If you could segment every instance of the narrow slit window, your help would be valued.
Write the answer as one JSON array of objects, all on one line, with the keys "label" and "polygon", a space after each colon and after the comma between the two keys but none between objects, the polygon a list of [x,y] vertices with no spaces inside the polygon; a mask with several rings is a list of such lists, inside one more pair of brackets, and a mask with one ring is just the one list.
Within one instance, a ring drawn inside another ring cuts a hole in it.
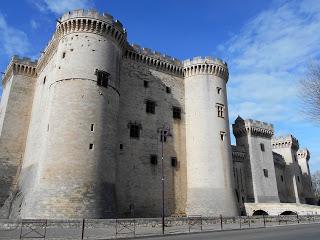
[{"label": "narrow slit window", "polygon": [[110,78],[110,74],[107,72],[100,70],[99,71],[97,68],[95,73],[97,77],[97,85],[100,86],[104,87],[108,87],[109,82]]},{"label": "narrow slit window", "polygon": [[216,104],[217,110],[217,116],[221,118],[224,118],[224,105],[219,103]]},{"label": "narrow slit window", "polygon": [[181,108],[173,106],[175,107],[171,108],[173,109],[173,118],[176,119],[181,119]]},{"label": "narrow slit window", "polygon": [[66,52],[63,52],[62,55],[63,60],[64,59],[66,55]]},{"label": "narrow slit window", "polygon": [[119,150],[123,150],[123,144],[120,144],[119,148],[121,149]]},{"label": "narrow slit window", "polygon": [[283,183],[284,179],[283,175],[281,175],[281,176],[281,180]]},{"label": "narrow slit window", "polygon": [[267,169],[263,169],[264,176],[267,178],[268,178],[268,170]]},{"label": "narrow slit window", "polygon": [[166,93],[170,94],[171,92],[171,88],[167,86],[166,89]]},{"label": "narrow slit window", "polygon": [[225,133],[226,134],[224,131],[220,131],[220,137],[221,141],[224,141],[225,137]]},{"label": "narrow slit window", "polygon": [[91,130],[93,133],[94,129],[94,124],[91,124]]},{"label": "narrow slit window", "polygon": [[47,83],[46,82],[46,75],[43,80],[43,84]]},{"label": "narrow slit window", "polygon": [[265,147],[263,143],[260,143],[260,147],[262,152],[265,152]]},{"label": "narrow slit window", "polygon": [[90,143],[89,145],[89,149],[92,150],[94,148],[94,144]]},{"label": "narrow slit window", "polygon": [[220,94],[222,89],[221,87],[217,87],[217,93]]}]

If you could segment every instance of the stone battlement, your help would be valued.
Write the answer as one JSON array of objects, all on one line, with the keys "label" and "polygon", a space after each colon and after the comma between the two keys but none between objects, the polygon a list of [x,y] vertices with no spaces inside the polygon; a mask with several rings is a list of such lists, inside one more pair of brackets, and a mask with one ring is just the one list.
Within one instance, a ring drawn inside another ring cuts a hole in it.
[{"label": "stone battlement", "polygon": [[178,60],[169,56],[161,54],[161,53],[154,51],[151,50],[147,48],[142,48],[138,45],[134,44],[132,45],[128,45],[126,51],[123,57],[129,59],[146,64],[155,68],[158,70],[171,73],[178,76],[183,77],[183,68],[182,63]]},{"label": "stone battlement", "polygon": [[[108,13],[105,13],[101,14],[97,11],[92,9],[88,10],[82,9],[77,9],[79,10],[74,10],[66,13],[62,15],[62,17],[58,20],[62,22],[72,19],[77,18],[89,18],[106,22],[113,24],[116,27],[123,30],[123,32],[127,32],[126,31],[123,27],[123,24],[118,20],[114,19],[114,17]],[[59,24],[60,23],[57,23],[57,27]]]},{"label": "stone battlement", "polygon": [[97,11],[91,10],[87,11],[83,10],[74,10],[76,11],[69,12],[63,15],[61,19],[58,22],[56,28],[56,34],[58,38],[70,33],[77,32],[87,32],[97,34],[108,38],[119,44],[120,47],[124,47],[127,43],[126,36],[127,34],[121,23],[118,21],[113,19],[112,15],[106,14],[100,15]]},{"label": "stone battlement", "polygon": [[273,149],[274,148],[287,148],[292,147],[294,149],[298,150],[299,148],[299,143],[297,139],[292,135],[291,134],[286,136],[274,137],[271,141]]},{"label": "stone battlement", "polygon": [[184,61],[183,62],[184,67],[185,77],[188,77],[200,74],[210,74],[215,75],[224,79],[227,81],[229,76],[228,69],[226,62],[223,61],[217,58],[207,57],[201,58],[203,57],[194,57],[192,60],[188,59]]},{"label": "stone battlement", "polygon": [[236,119],[234,124],[232,124],[233,130],[234,135],[237,137],[243,136],[249,133],[253,135],[265,137],[270,138],[274,135],[274,130],[273,125],[268,123],[250,119],[244,120],[239,115],[237,119]]},{"label": "stone battlement", "polygon": [[7,80],[14,74],[18,74],[30,76],[35,77],[37,73],[36,74],[36,69],[37,61],[34,61],[29,58],[23,57],[22,58],[16,55],[14,56],[13,56],[3,76],[2,83],[4,85],[5,85]]},{"label": "stone battlement", "polygon": [[241,162],[245,159],[246,155],[246,152],[244,147],[243,146],[239,146],[231,145],[232,151],[232,155],[233,161],[236,161]]},{"label": "stone battlement", "polygon": [[169,62],[178,66],[182,66],[182,62],[178,59],[165,54],[163,54],[161,53],[148,48],[144,48],[137,44],[131,44],[130,47],[136,51],[138,53],[139,53],[143,55],[147,55],[158,59],[161,60]]},{"label": "stone battlement", "polygon": [[306,159],[308,161],[310,158],[310,154],[309,150],[305,148],[306,149],[300,149],[297,151],[297,155],[298,159]]}]

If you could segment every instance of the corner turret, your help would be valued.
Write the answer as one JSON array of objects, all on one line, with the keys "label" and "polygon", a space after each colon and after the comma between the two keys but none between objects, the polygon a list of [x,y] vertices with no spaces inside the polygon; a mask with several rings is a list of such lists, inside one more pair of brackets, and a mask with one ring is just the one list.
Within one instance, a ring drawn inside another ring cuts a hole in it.
[{"label": "corner turret", "polygon": [[232,171],[232,162],[229,123],[226,83],[228,79],[228,71],[227,64],[219,59],[195,57],[191,60],[187,60],[183,61],[185,80],[186,131],[187,171],[188,180],[187,183],[187,207],[186,211],[188,215],[192,215],[215,216],[221,214],[225,216],[233,216],[238,215],[238,210],[236,204],[234,181]]}]

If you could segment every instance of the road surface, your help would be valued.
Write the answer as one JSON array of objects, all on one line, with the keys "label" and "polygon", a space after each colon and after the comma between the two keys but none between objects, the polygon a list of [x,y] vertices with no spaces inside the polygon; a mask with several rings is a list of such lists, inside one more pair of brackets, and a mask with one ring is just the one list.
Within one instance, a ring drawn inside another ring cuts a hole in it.
[{"label": "road surface", "polygon": [[203,233],[191,234],[175,235],[160,237],[144,238],[142,239],[149,240],[197,240],[234,240],[232,239],[241,240],[290,240],[320,240],[320,224],[304,224],[306,225],[301,225],[285,226],[265,228],[254,229],[242,230],[229,231],[217,232]]}]

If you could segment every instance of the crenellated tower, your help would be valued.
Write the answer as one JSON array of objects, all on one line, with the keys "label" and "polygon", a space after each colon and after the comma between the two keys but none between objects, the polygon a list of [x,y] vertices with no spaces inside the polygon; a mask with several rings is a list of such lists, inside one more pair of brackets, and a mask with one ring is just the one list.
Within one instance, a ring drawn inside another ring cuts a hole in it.
[{"label": "crenellated tower", "polygon": [[21,164],[25,146],[30,118],[35,80],[37,75],[36,70],[36,66],[37,62],[27,58],[21,58],[14,56],[8,66],[3,77],[2,82],[3,89],[1,98],[0,113],[0,173],[1,177],[0,186],[0,208],[4,204],[5,200],[9,197],[10,193],[14,195],[17,178]]},{"label": "crenellated tower", "polygon": [[267,123],[249,119],[244,120],[239,116],[233,125],[233,132],[236,139],[237,146],[243,146],[248,154],[244,161],[244,166],[246,179],[247,201],[257,203],[266,202],[279,202],[278,192],[272,151],[271,144],[271,138],[274,133],[273,125]]},{"label": "crenellated tower", "polygon": [[[38,99],[43,95],[48,96],[42,101],[45,105],[39,124],[35,119],[31,124],[32,132],[27,142],[27,152],[25,158],[23,170],[28,171],[28,166],[35,166],[32,182],[24,198],[21,216],[25,218],[49,217],[54,218],[106,218],[116,216],[116,204],[115,199],[117,126],[119,102],[120,65],[124,47],[126,43],[126,33],[121,23],[108,14],[101,15],[95,11],[76,10],[65,14],[59,19],[53,38],[40,59],[37,69],[39,73],[38,82],[42,89],[38,89],[38,93],[34,100],[35,104],[40,104]],[[42,144],[40,157],[33,156],[32,149],[40,134]],[[41,130],[39,134],[34,134],[37,130],[37,124]],[[24,173],[21,178],[27,178],[28,174]],[[38,160],[31,164],[34,158]]]},{"label": "crenellated tower", "polygon": [[305,201],[302,196],[303,194],[303,190],[301,172],[297,159],[297,152],[299,148],[299,142],[295,137],[291,135],[286,135],[288,136],[284,136],[273,138],[271,142],[272,144],[273,151],[283,156],[286,163],[284,174],[285,181],[287,186],[288,194],[288,202],[304,203]]},{"label": "crenellated tower", "polygon": [[238,210],[236,205],[234,183],[232,172],[232,164],[228,110],[226,85],[228,78],[228,71],[227,64],[218,59],[196,57],[192,60],[188,60],[184,61],[185,82],[185,101],[186,123],[186,138],[187,172],[187,205],[186,214],[191,215],[196,214],[206,216],[216,216],[220,214],[227,216],[234,216],[238,214]]},{"label": "crenellated tower", "polygon": [[298,163],[300,167],[302,172],[303,194],[305,198],[307,204],[314,204],[314,196],[312,187],[312,183],[309,165],[310,155],[310,153],[308,149],[304,148],[305,149],[299,149],[297,152]]}]

